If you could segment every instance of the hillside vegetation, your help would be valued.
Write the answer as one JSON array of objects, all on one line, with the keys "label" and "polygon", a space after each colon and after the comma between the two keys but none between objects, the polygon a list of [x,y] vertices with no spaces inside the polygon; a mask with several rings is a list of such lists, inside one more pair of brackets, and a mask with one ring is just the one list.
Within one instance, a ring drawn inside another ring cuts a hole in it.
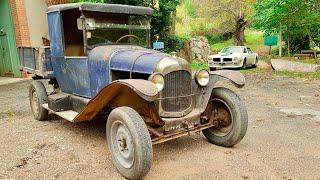
[{"label": "hillside vegetation", "polygon": [[[175,30],[176,35],[182,38],[187,39],[196,36],[205,36],[208,38],[211,48],[213,52],[219,52],[223,48],[234,44],[234,39],[233,41],[232,35],[224,35],[224,31],[218,28],[220,23],[219,20],[212,20],[210,21],[206,18],[201,17],[197,16],[197,14],[193,0],[185,0],[177,7],[176,26],[176,32]],[[264,46],[264,39],[263,37],[264,33],[260,31],[255,31],[257,30],[247,28],[245,31],[245,45],[253,49],[254,51],[264,55],[268,54],[269,48],[270,47]]]},{"label": "hillside vegetation", "polygon": [[[259,31],[251,30],[253,29],[249,29],[245,31],[245,36],[246,38],[245,45],[249,47],[254,51],[259,53],[260,54],[267,54],[269,50],[269,47],[264,45],[264,40],[263,33]],[[233,39],[231,39],[227,40],[218,42],[210,42],[211,47],[213,52],[217,52],[224,48],[224,47],[233,45]]]}]

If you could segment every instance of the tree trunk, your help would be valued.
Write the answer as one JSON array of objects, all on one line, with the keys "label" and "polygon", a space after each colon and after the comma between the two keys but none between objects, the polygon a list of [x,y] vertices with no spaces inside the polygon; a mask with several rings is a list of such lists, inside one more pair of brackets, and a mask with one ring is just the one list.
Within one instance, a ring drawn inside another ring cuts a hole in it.
[{"label": "tree trunk", "polygon": [[236,27],[235,31],[233,35],[234,40],[234,44],[237,46],[244,46],[245,39],[245,35],[244,33],[247,22],[244,19],[244,14],[242,13],[240,13],[236,20]]},{"label": "tree trunk", "polygon": [[177,11],[175,11],[177,10],[173,11],[171,17],[172,15],[172,25],[170,29],[170,34],[175,34],[176,28],[176,21]]},{"label": "tree trunk", "polygon": [[280,23],[279,39],[279,43],[278,41],[279,45],[279,56],[282,57],[282,24]]},{"label": "tree trunk", "polygon": [[290,55],[290,42],[288,37],[287,42],[287,47],[288,45],[287,51],[289,57]]}]

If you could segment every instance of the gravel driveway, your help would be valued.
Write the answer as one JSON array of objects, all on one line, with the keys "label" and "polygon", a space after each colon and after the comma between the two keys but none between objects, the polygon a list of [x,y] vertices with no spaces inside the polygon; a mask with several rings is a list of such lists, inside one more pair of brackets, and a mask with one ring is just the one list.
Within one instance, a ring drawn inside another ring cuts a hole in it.
[{"label": "gravel driveway", "polygon": [[[296,79],[276,76],[269,74],[246,74],[247,84],[245,88],[239,90],[235,89],[245,101],[249,116],[249,125],[247,134],[243,140],[233,148],[224,148],[209,144],[202,134],[195,134],[158,145],[154,145],[154,159],[152,168],[146,179],[296,179],[320,179],[320,116],[316,115],[320,112],[320,81],[316,80]],[[54,115],[50,116],[51,121],[39,122],[33,119],[28,102],[28,87],[30,80],[7,85],[0,85],[0,178],[27,179],[122,179],[111,162],[105,141],[105,124],[101,122],[73,124]]]}]

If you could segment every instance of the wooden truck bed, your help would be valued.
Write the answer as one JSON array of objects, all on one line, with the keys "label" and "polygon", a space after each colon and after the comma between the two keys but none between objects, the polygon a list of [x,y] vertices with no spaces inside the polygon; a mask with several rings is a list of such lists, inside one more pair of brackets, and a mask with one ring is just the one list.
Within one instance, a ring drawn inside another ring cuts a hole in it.
[{"label": "wooden truck bed", "polygon": [[18,51],[19,51],[20,66],[20,70],[22,71],[26,71],[26,72],[42,78],[49,78],[53,76],[53,72],[51,62],[51,54],[50,47],[46,46],[42,46],[44,47],[35,48],[29,47],[19,47]]}]

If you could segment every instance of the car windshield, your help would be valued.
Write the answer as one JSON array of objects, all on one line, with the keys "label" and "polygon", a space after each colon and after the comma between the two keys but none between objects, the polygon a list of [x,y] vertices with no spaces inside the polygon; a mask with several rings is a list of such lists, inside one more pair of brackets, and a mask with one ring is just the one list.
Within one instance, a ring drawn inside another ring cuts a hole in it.
[{"label": "car windshield", "polygon": [[114,14],[99,14],[101,15],[93,14],[86,14],[85,23],[87,44],[88,50],[101,45],[118,44],[124,44],[137,45],[145,47],[148,47],[149,42],[149,38],[150,24],[147,17],[143,16],[132,15]]},{"label": "car windshield", "polygon": [[222,49],[221,53],[231,54],[234,53],[243,53],[244,52],[244,48],[242,47],[227,47],[223,49]]}]

